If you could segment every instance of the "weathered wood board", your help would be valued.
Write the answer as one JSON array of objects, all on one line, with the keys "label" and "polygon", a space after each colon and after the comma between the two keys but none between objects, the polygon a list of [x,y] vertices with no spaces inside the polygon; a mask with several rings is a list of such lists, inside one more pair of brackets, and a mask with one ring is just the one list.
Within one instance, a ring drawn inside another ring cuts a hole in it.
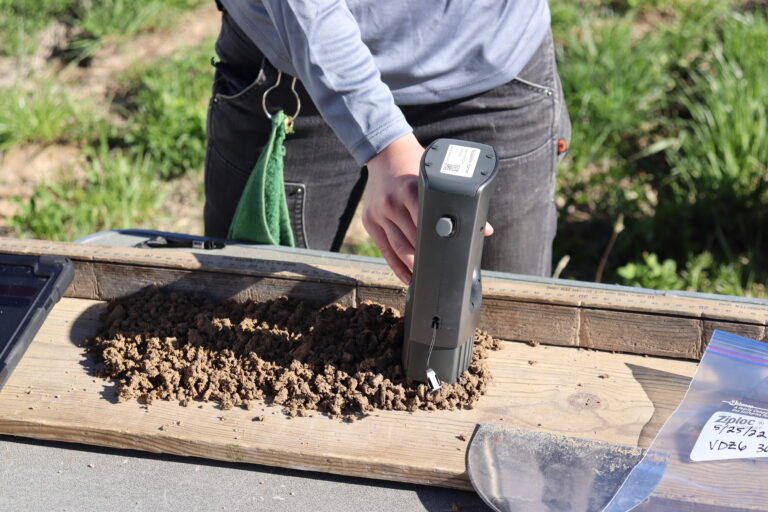
[{"label": "weathered wood board", "polygon": [[[54,309],[0,395],[0,433],[39,438],[319,471],[347,475],[461,488],[470,488],[465,471],[465,449],[468,441],[477,423],[495,423],[629,445],[647,445],[686,390],[696,363],[676,360],[509,342],[490,359],[495,380],[474,410],[408,413],[383,410],[350,424],[316,414],[312,417],[288,419],[275,407],[256,407],[252,412],[239,409],[223,411],[207,403],[183,407],[174,402],[157,402],[146,408],[135,402],[114,403],[114,385],[88,373],[91,366],[80,343],[84,337],[96,333],[103,301],[64,298]],[[251,418],[265,413],[265,422],[254,422]]]},{"label": "weathered wood board", "polygon": [[[738,298],[671,294],[621,287],[600,287],[578,282],[534,280],[493,273],[484,279],[482,326],[495,336],[510,340],[689,359],[700,358],[713,329],[719,329],[768,342],[768,301],[751,301]],[[69,256],[76,264],[76,276],[66,295],[70,297],[106,300],[131,294],[152,283],[178,290],[202,291],[217,298],[254,299],[259,300],[285,295],[322,304],[332,302],[353,305],[364,300],[374,300],[403,310],[406,290],[385,265],[307,256],[295,261],[255,259],[158,249],[121,248],[0,238],[0,250],[20,254],[51,254]]]},{"label": "weathered wood board", "polygon": [[[402,309],[406,290],[383,264],[303,255],[298,250],[293,260],[255,259],[186,252],[91,246],[63,243],[0,239],[0,252],[69,256],[75,263],[76,277],[0,394],[0,433],[133,449],[460,488],[469,488],[464,461],[467,441],[478,423],[495,423],[620,444],[646,446],[682,398],[700,356],[713,329],[720,329],[762,340],[767,340],[768,302],[716,297],[666,295],[651,291],[556,281],[539,281],[507,275],[489,275],[485,278],[481,326],[506,341],[504,350],[492,354],[490,363],[495,378],[487,394],[474,410],[408,413],[383,410],[350,425],[321,416],[288,419],[276,408],[222,411],[207,403],[185,408],[173,402],[154,403],[147,409],[134,402],[114,404],[114,385],[90,375],[91,366],[79,342],[96,331],[105,300],[130,295],[153,283],[173,290],[200,291],[217,298],[266,300],[283,294],[320,304],[338,302],[350,306],[371,299]],[[686,498],[672,488],[665,495],[674,501]],[[265,422],[253,422],[253,416],[266,414]]]}]

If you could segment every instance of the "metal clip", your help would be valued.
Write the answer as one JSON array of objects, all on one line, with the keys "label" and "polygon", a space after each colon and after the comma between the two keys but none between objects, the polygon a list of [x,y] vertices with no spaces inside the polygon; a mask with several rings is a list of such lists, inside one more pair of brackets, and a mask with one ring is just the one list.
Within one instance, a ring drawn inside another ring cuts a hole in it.
[{"label": "metal clip", "polygon": [[433,392],[441,388],[441,383],[435,372],[429,366],[430,361],[436,337],[437,330],[439,329],[440,323],[439,317],[435,316],[432,320],[432,337],[426,361],[426,373],[427,385],[430,392]]},{"label": "metal clip", "polygon": [[427,381],[427,385],[430,392],[433,392],[441,388],[441,383],[435,372],[430,368],[426,372]]},{"label": "metal clip", "polygon": [[[295,88],[297,78],[293,77],[290,88],[296,101],[296,109],[293,115],[289,116],[286,116],[285,125],[286,132],[293,131],[294,121],[298,116],[301,108],[301,103],[299,95]],[[263,111],[268,119],[272,119],[272,115],[269,112],[267,106],[267,98],[269,93],[280,85],[283,72],[278,70],[277,78],[275,84],[267,89],[263,94],[262,99],[262,103]]]}]

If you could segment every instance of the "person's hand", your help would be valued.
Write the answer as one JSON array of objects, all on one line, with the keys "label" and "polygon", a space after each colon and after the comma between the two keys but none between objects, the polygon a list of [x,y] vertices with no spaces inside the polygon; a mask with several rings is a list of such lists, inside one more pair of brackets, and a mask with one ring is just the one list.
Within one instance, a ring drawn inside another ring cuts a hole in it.
[{"label": "person's hand", "polygon": [[[410,283],[415,256],[416,236],[418,217],[418,177],[420,161],[424,150],[412,133],[394,141],[367,163],[368,171],[368,180],[363,207],[362,223],[396,276],[406,284]],[[486,223],[484,234],[489,237],[493,232],[491,225]]]},{"label": "person's hand", "polygon": [[416,241],[416,228],[418,217],[418,177],[420,160],[424,150],[412,133],[397,139],[367,163],[368,177],[362,217],[364,226],[397,277],[407,284],[411,280]]}]

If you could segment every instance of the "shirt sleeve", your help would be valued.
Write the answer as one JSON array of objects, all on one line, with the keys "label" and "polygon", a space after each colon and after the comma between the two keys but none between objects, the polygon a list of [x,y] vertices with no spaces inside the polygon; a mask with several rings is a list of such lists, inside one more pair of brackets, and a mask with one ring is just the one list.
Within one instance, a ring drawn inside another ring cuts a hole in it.
[{"label": "shirt sleeve", "polygon": [[393,141],[412,130],[393,98],[391,91],[382,80],[371,53],[362,40],[359,27],[343,0],[264,0],[264,4],[299,79],[315,103],[321,115],[359,164],[363,165]]}]

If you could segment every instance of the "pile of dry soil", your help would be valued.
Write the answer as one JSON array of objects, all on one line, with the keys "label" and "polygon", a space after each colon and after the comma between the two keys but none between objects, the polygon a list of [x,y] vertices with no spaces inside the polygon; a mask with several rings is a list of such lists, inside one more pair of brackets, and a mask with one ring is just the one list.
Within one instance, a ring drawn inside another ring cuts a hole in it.
[{"label": "pile of dry soil", "polygon": [[491,377],[486,360],[488,350],[500,349],[500,344],[486,333],[478,331],[471,365],[458,382],[429,394],[425,385],[405,379],[401,365],[403,323],[397,311],[370,302],[354,308],[334,305],[317,309],[284,297],[266,302],[213,302],[200,295],[163,292],[153,287],[134,297],[111,302],[103,316],[105,325],[97,337],[87,340],[86,344],[101,364],[98,375],[116,380],[118,401],[133,399],[148,404],[156,399],[179,400],[186,406],[193,400],[216,401],[224,410],[238,405],[249,409],[253,400],[265,399],[281,406],[289,416],[305,416],[314,410],[336,417],[354,418],[353,413],[366,413],[375,408],[401,410],[471,408],[484,392]]}]

